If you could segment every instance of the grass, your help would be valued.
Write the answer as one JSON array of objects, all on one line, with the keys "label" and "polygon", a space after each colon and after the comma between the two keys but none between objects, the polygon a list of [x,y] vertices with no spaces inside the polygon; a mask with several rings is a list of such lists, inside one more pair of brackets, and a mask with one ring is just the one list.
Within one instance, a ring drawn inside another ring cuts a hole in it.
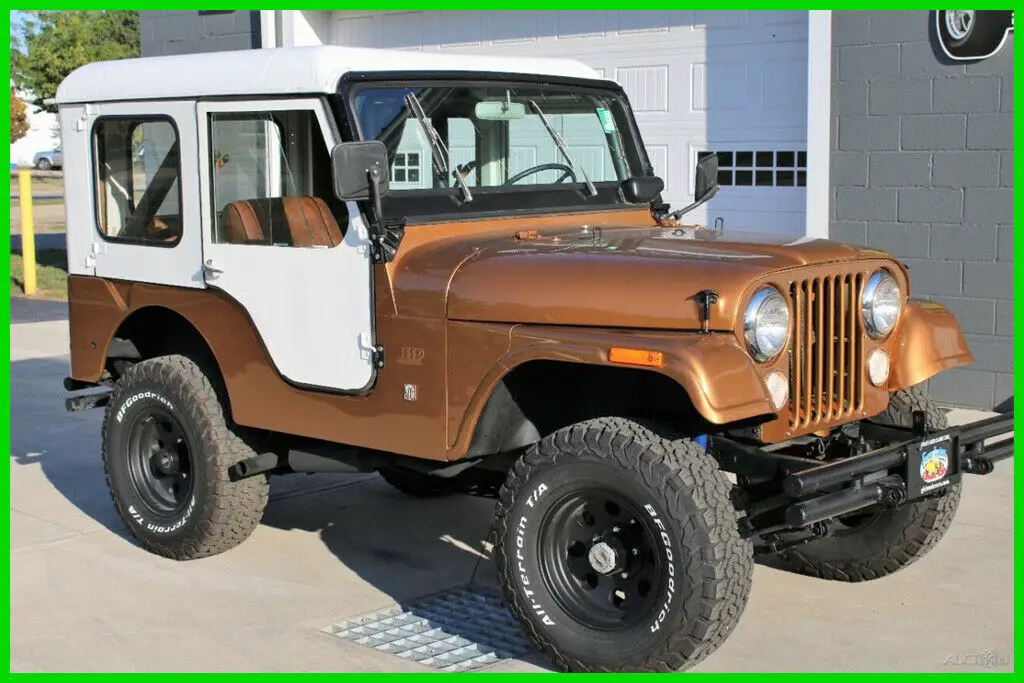
[{"label": "grass", "polygon": [[[62,300],[67,300],[67,263],[65,250],[37,250],[37,288],[35,296],[39,298]],[[11,253],[11,296],[24,296],[24,262],[21,254]]]}]

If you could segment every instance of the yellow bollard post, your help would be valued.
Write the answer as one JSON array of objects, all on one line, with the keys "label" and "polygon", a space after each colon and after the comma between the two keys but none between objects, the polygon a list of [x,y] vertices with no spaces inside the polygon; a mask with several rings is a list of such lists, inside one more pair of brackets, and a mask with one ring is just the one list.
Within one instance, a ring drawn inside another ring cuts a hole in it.
[{"label": "yellow bollard post", "polygon": [[36,262],[33,219],[32,188],[31,175],[29,171],[21,170],[19,174],[21,225],[21,242],[24,272],[24,290],[27,297],[36,294]]}]

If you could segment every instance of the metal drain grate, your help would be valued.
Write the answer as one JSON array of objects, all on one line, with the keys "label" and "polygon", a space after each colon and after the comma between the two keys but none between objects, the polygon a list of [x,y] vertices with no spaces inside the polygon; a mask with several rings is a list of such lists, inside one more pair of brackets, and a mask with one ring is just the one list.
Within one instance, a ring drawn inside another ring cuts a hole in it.
[{"label": "metal drain grate", "polygon": [[323,630],[327,633],[443,671],[469,671],[488,666],[504,659],[527,659],[537,653],[519,632],[516,622],[497,593],[484,588],[458,587],[328,626]]}]

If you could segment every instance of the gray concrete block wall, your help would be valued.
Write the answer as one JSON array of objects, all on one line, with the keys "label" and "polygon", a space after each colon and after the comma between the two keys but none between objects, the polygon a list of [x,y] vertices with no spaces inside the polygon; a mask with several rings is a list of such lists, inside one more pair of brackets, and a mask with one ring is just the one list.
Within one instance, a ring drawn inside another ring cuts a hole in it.
[{"label": "gray concrete block wall", "polygon": [[952,404],[986,408],[1009,405],[1013,395],[1013,37],[994,57],[975,63],[955,63],[936,52],[931,38],[935,19],[926,11],[833,11],[833,81],[832,85],[831,238],[849,243],[869,244],[889,251],[909,264],[914,297],[934,299],[948,307],[959,319],[976,359],[972,366],[943,373],[928,382],[927,390],[937,400]]},{"label": "gray concrete block wall", "polygon": [[159,56],[248,49],[260,46],[258,11],[194,11],[140,11],[141,52],[143,56]]}]

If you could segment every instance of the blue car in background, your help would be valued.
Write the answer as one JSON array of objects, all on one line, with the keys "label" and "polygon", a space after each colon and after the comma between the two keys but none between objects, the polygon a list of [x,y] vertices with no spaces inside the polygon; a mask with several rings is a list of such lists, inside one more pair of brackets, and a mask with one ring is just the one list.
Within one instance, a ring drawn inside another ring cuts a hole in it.
[{"label": "blue car in background", "polygon": [[36,153],[33,159],[33,166],[40,170],[49,170],[62,167],[62,152],[60,148]]}]

